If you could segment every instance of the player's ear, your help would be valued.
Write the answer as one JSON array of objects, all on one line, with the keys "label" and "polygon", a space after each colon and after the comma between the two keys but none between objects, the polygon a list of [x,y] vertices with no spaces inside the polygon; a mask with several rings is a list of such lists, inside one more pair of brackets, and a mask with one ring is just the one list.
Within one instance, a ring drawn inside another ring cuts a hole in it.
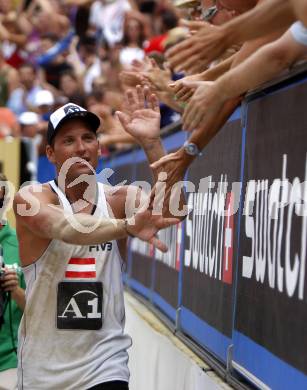
[{"label": "player's ear", "polygon": [[46,148],[46,155],[49,161],[50,162],[54,164],[55,164],[56,160],[55,162],[54,150],[52,146],[51,145],[47,145]]}]

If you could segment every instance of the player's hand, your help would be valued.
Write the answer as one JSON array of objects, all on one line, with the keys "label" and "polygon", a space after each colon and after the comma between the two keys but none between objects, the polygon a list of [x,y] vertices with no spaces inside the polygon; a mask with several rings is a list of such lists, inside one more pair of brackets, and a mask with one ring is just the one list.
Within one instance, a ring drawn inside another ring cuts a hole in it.
[{"label": "player's hand", "polygon": [[160,229],[164,229],[168,227],[176,224],[180,222],[180,219],[176,218],[165,218],[161,215],[154,215],[150,209],[146,209],[146,210],[138,212],[128,223],[127,227],[127,231],[129,235],[135,236],[144,241],[147,241],[161,251],[166,252],[169,248],[155,236]]},{"label": "player's hand", "polygon": [[160,134],[160,112],[158,99],[155,94],[151,94],[148,87],[142,88],[139,84],[137,87],[137,96],[134,95],[131,90],[128,90],[126,94],[128,113],[117,111],[116,114],[126,132],[133,136],[139,144],[145,148],[148,144],[159,140]]}]

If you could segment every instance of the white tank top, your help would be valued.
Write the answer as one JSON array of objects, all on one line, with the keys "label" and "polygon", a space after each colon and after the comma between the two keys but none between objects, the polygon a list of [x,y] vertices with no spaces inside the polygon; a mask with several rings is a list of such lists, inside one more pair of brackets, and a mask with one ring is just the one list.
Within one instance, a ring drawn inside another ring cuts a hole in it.
[{"label": "white tank top", "polygon": [[[18,369],[18,390],[84,390],[101,383],[114,380],[128,381],[129,377],[127,349],[131,346],[131,338],[124,333],[125,316],[121,270],[122,264],[116,241],[109,242],[99,245],[82,246],[67,244],[57,240],[52,240],[44,253],[35,263],[23,268],[27,286],[26,293],[26,306],[19,330]],[[103,185],[99,182],[98,189],[99,197],[94,215],[109,217]],[[65,211],[72,213],[72,209],[67,199],[54,182],[50,182],[51,187],[56,192]]]}]

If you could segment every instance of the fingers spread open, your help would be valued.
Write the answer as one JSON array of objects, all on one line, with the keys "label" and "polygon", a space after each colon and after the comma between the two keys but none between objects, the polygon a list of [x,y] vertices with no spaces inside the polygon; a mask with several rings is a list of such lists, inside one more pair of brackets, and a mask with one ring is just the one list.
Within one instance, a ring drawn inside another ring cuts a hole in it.
[{"label": "fingers spread open", "polygon": [[142,109],[144,108],[146,104],[145,99],[143,88],[141,85],[137,85],[136,89],[137,91],[137,109]]},{"label": "fingers spread open", "polygon": [[157,225],[159,228],[160,229],[166,228],[170,226],[178,224],[180,221],[180,219],[178,218],[164,218],[162,216]]},{"label": "fingers spread open", "polygon": [[150,99],[150,89],[148,85],[146,85],[141,88],[143,88],[143,92],[145,104],[147,107]]},{"label": "fingers spread open", "polygon": [[157,238],[156,237],[152,237],[149,241],[149,243],[151,243],[155,247],[161,251],[165,253],[166,252],[168,251],[168,247],[161,241]]},{"label": "fingers spread open", "polygon": [[124,128],[127,131],[130,119],[128,115],[122,112],[118,111],[116,111],[116,114],[121,124]]},{"label": "fingers spread open", "polygon": [[131,112],[135,111],[138,107],[137,108],[137,103],[134,95],[131,89],[127,90],[126,95],[127,107],[130,112]]},{"label": "fingers spread open", "polygon": [[150,104],[150,108],[154,111],[159,113],[160,112],[159,101],[156,95],[154,94],[150,94],[149,99]]}]

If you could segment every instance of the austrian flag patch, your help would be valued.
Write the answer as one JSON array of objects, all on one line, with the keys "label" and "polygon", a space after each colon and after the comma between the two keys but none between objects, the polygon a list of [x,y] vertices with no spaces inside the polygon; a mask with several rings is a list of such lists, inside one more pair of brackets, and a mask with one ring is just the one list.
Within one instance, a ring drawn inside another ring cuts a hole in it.
[{"label": "austrian flag patch", "polygon": [[67,268],[65,274],[65,278],[68,279],[89,279],[96,278],[96,259],[94,258],[71,258],[68,263]]}]

